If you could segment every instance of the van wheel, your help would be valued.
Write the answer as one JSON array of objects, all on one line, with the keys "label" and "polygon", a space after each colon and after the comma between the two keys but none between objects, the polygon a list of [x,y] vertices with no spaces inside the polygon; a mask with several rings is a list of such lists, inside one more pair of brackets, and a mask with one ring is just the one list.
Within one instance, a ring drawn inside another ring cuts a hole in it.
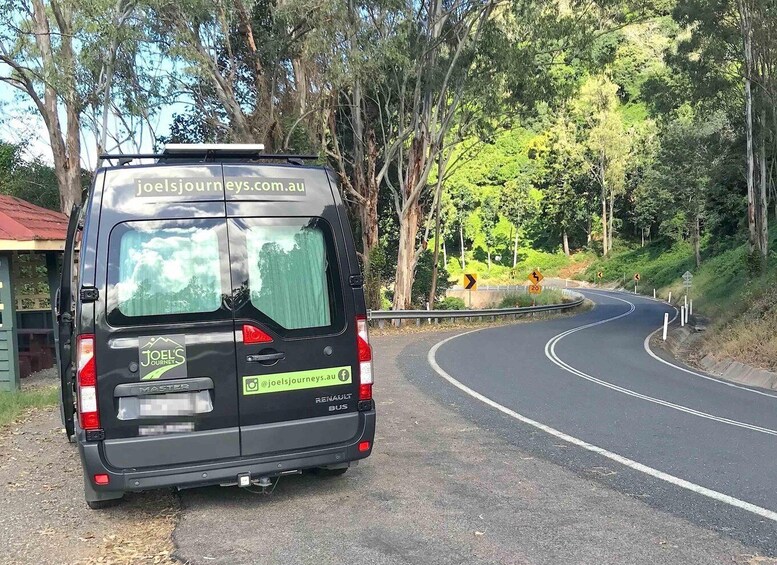
[{"label": "van wheel", "polygon": [[332,468],[334,469],[326,468],[317,468],[313,471],[318,475],[324,477],[336,477],[345,474],[349,467],[343,467],[341,468]]},{"label": "van wheel", "polygon": [[116,506],[120,504],[124,497],[119,498],[106,500],[86,501],[89,508],[93,510],[99,510]]}]

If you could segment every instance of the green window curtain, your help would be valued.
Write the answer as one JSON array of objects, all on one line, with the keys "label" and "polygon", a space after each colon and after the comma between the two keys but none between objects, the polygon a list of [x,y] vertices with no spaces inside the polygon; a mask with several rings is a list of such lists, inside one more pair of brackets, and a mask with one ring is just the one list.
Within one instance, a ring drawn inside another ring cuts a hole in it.
[{"label": "green window curtain", "polygon": [[116,285],[119,309],[125,316],[143,316],[188,313],[212,312],[218,309],[221,303],[221,276],[218,237],[213,229],[193,228],[169,228],[150,231],[129,231],[123,234],[120,241],[119,280]]},{"label": "green window curtain", "polygon": [[331,324],[331,312],[328,288],[326,247],[323,234],[319,229],[304,227],[276,226],[254,226],[247,231],[247,249],[249,261],[249,284],[252,302],[255,307],[286,329],[301,329],[327,326]]}]

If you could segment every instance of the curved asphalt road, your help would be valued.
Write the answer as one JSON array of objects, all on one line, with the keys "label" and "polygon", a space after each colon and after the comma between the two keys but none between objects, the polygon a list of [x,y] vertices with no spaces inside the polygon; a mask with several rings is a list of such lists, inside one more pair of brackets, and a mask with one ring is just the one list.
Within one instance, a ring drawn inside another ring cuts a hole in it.
[{"label": "curved asphalt road", "polygon": [[[474,419],[490,418],[493,427],[518,426],[525,429],[518,437],[522,447],[548,453],[573,439],[571,447],[548,457],[575,470],[602,469],[597,478],[650,504],[748,541],[774,555],[777,547],[777,393],[749,388],[687,372],[656,360],[645,348],[646,337],[662,323],[664,313],[676,314],[669,305],[625,293],[583,291],[597,305],[593,310],[574,317],[480,330],[457,336],[434,347],[429,358],[436,370],[470,390],[443,393],[450,404],[451,393]],[[551,448],[537,437],[549,435],[543,425],[551,428]]]}]

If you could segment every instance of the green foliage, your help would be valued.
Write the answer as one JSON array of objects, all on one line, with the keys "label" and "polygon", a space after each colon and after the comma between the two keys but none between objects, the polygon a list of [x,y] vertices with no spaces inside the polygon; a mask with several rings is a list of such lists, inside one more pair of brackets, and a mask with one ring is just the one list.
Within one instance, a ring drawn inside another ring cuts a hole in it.
[{"label": "green foliage", "polygon": [[380,297],[381,301],[380,308],[382,310],[390,310],[392,305],[392,301],[390,296],[386,289],[382,289]]},{"label": "green foliage", "polygon": [[0,194],[4,194],[17,197],[42,207],[59,211],[60,206],[59,191],[56,176],[53,169],[38,160],[27,161],[23,158],[24,146],[5,143],[0,142]]},{"label": "green foliage", "polygon": [[59,391],[58,387],[49,386],[14,392],[0,392],[0,429],[13,422],[21,416],[29,409],[42,408],[56,405],[59,400]]},{"label": "green foliage", "polygon": [[435,305],[435,308],[439,310],[459,310],[466,309],[466,305],[464,300],[460,298],[451,296],[446,296]]},{"label": "green foliage", "polygon": [[[432,282],[433,253],[428,250],[423,252],[419,259],[416,271],[416,277],[413,289],[413,305],[419,308],[423,308],[428,300]],[[443,265],[438,267],[438,276],[436,288],[435,298],[439,300],[445,293],[450,286],[449,276]]]},{"label": "green foliage", "polygon": [[[552,277],[562,276],[564,271],[574,271],[592,260],[594,255],[589,252],[579,252],[569,257],[559,250],[552,253],[528,247],[520,247],[517,255],[518,261],[514,270],[512,266],[512,253],[507,257],[502,257],[503,264],[492,263],[490,271],[487,263],[474,258],[475,253],[468,253],[466,272],[471,273],[478,273],[481,284],[510,284],[523,283],[530,272],[538,268],[545,276]],[[458,284],[464,272],[461,268],[459,260],[455,257],[449,257],[447,270],[453,282]]]},{"label": "green foliage", "polygon": [[667,241],[657,241],[651,244],[641,247],[626,249],[620,252],[616,249],[612,256],[594,261],[586,270],[581,277],[591,283],[599,282],[595,275],[599,272],[603,273],[603,282],[623,284],[629,288],[633,287],[633,277],[636,272],[640,274],[640,286],[646,289],[659,288],[670,285],[687,270],[693,271],[695,267],[692,247],[689,243],[681,241],[667,247]]},{"label": "green foliage", "polygon": [[535,305],[541,305],[558,304],[564,302],[564,298],[561,291],[554,289],[544,289],[541,293],[536,295],[532,295],[527,293],[513,293],[505,295],[499,303],[497,307],[502,308],[523,307]]}]

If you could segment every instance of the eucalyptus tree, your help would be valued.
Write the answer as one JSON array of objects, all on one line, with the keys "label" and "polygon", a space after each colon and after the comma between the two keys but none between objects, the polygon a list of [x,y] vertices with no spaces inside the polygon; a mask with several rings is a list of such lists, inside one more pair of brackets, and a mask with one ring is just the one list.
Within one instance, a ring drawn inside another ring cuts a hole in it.
[{"label": "eucalyptus tree", "polygon": [[774,171],[777,165],[777,76],[774,71],[777,64],[777,6],[770,0],[722,0],[715,2],[706,2],[699,0],[679,0],[672,16],[689,30],[688,38],[681,43],[678,56],[673,59],[674,67],[689,76],[691,102],[708,101],[722,110],[733,104],[741,117],[739,123],[745,142],[742,169],[747,187],[747,209],[746,216],[750,251],[764,262],[768,254],[768,229],[767,208],[769,197],[776,194]]},{"label": "eucalyptus tree", "polygon": [[140,88],[135,89],[136,94],[116,95],[115,86],[118,81],[138,87],[136,70],[140,55],[137,49],[138,39],[131,29],[137,23],[134,0],[4,0],[0,20],[0,80],[14,88],[45,124],[59,188],[61,210],[67,213],[81,200],[84,153],[81,137],[86,130],[93,132],[97,154],[108,148],[110,138],[115,146],[135,135],[135,127],[127,127],[117,122],[139,112],[147,116],[153,112],[147,99],[140,100]]},{"label": "eucalyptus tree", "polygon": [[603,254],[607,255],[612,247],[614,224],[614,204],[615,196],[623,191],[625,184],[625,174],[631,138],[625,129],[619,109],[618,88],[610,79],[603,75],[592,76],[583,86],[579,96],[574,103],[575,112],[586,132],[586,144],[585,159],[589,173],[601,190],[601,217],[603,236]]},{"label": "eucalyptus tree", "polygon": [[241,0],[211,2],[202,0],[144,0],[148,26],[156,48],[166,57],[169,74],[181,101],[189,106],[193,115],[203,120],[209,134],[227,141],[239,143],[263,143],[270,151],[287,149],[294,135],[303,130],[298,140],[307,147],[295,147],[298,151],[321,145],[321,102],[327,91],[321,89],[321,66],[308,50],[308,39],[320,23],[335,17],[336,4],[311,0],[290,0],[277,3],[271,0],[248,2]]}]

